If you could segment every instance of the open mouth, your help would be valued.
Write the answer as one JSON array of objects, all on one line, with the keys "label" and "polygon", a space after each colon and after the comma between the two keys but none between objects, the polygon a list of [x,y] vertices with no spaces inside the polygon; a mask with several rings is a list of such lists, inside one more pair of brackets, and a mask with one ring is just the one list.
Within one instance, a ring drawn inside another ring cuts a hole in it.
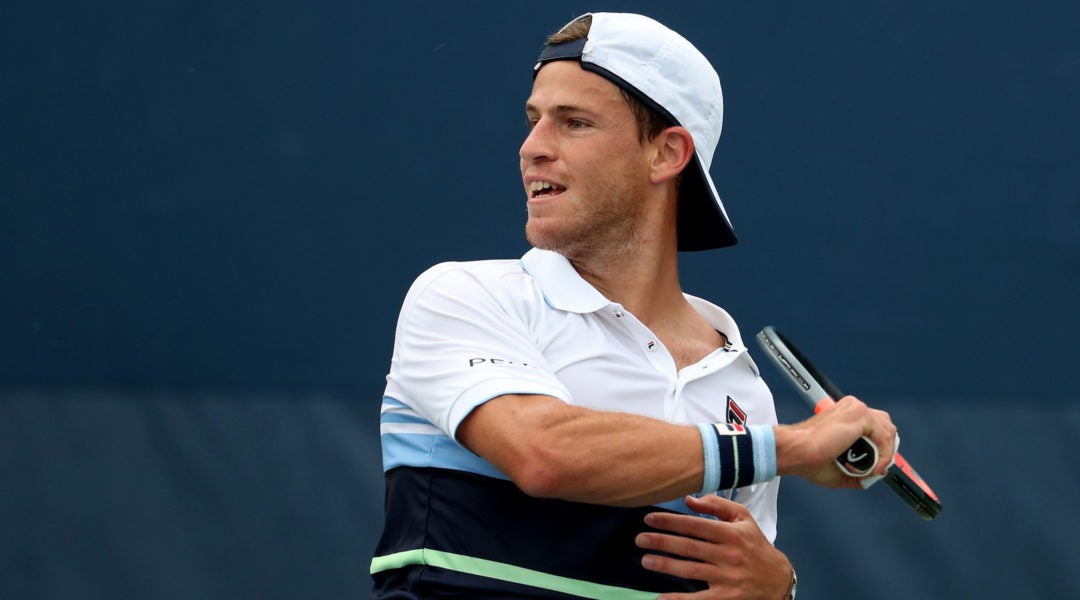
[{"label": "open mouth", "polygon": [[548,197],[560,194],[565,191],[566,188],[546,181],[534,181],[529,184],[530,198],[536,199]]}]

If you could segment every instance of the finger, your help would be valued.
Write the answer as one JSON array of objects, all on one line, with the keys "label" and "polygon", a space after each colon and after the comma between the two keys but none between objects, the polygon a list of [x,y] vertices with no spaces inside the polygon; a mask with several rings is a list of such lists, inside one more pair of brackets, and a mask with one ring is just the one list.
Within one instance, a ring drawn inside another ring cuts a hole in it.
[{"label": "finger", "polygon": [[883,452],[881,459],[876,467],[875,473],[879,475],[885,475],[888,469],[896,459],[898,455],[899,443],[899,435],[894,435],[892,444],[890,444],[891,448]]},{"label": "finger", "polygon": [[681,578],[702,581],[715,581],[722,577],[721,569],[714,564],[693,560],[688,560],[652,554],[646,554],[641,561],[642,567],[650,571],[666,574]]},{"label": "finger", "polygon": [[738,570],[723,562],[719,563],[704,562],[647,554],[642,558],[641,565],[648,570],[683,579],[702,581],[708,582],[709,589],[697,592],[685,593],[670,592],[661,594],[656,600],[686,600],[710,598],[743,598],[744,596],[739,590],[745,579]]},{"label": "finger", "polygon": [[849,395],[842,398],[836,402],[836,406],[837,410],[854,411],[858,413],[863,411],[868,410],[868,406],[858,398],[854,396]]},{"label": "finger", "polygon": [[651,532],[644,532],[636,536],[634,544],[643,549],[661,552],[684,558],[699,560],[716,560],[720,545],[683,536]]},{"label": "finger", "polygon": [[884,474],[887,467],[892,461],[897,448],[898,437],[897,430],[888,413],[878,410],[870,410],[873,423],[873,439],[880,449],[880,456],[874,470],[876,474]]},{"label": "finger", "polygon": [[658,512],[645,515],[645,523],[653,528],[696,539],[715,542],[723,541],[727,537],[723,530],[731,525],[721,521],[696,516],[665,512]]},{"label": "finger", "polygon": [[[846,396],[837,403],[837,407],[857,416],[861,426],[861,435],[868,437],[877,447],[879,451],[878,460],[870,471],[874,474],[882,475],[892,460],[896,447],[896,428],[887,412],[871,408],[859,399],[853,396]],[[850,486],[851,482],[844,481],[841,487],[858,487],[858,479],[855,486]]]},{"label": "finger", "polygon": [[688,507],[695,512],[712,515],[723,521],[735,522],[749,516],[748,510],[742,505],[716,494],[710,494],[700,497],[688,496],[684,499]]},{"label": "finger", "polygon": [[753,521],[752,517],[743,518],[739,517],[732,521],[724,521],[691,515],[680,515],[676,513],[650,513],[644,517],[648,527],[707,542],[722,544],[731,542],[733,536],[739,533],[731,528],[736,523],[744,522],[748,520]]}]

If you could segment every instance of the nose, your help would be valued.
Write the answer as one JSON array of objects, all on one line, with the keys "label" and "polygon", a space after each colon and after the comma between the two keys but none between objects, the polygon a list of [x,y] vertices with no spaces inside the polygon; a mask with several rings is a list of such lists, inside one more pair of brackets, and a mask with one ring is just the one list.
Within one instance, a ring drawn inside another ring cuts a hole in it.
[{"label": "nose", "polygon": [[519,156],[523,165],[541,160],[555,158],[555,147],[551,122],[545,118],[540,118],[531,128],[519,150]]}]

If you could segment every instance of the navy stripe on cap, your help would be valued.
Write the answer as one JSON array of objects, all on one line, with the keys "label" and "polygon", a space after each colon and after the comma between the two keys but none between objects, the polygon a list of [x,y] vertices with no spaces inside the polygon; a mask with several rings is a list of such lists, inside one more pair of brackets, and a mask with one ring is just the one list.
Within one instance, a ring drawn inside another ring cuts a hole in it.
[{"label": "navy stripe on cap", "polygon": [[637,100],[660,115],[669,125],[682,125],[669,111],[645,94],[616,74],[602,67],[581,59],[587,39],[583,38],[545,47],[540,56],[533,72],[534,79],[544,63],[561,60],[580,60],[580,64],[583,69],[601,76],[630,94]]},{"label": "navy stripe on cap", "polygon": [[583,53],[587,38],[583,38],[559,44],[545,46],[534,69],[534,77],[540,66],[544,63],[556,60],[562,60],[579,59]]}]

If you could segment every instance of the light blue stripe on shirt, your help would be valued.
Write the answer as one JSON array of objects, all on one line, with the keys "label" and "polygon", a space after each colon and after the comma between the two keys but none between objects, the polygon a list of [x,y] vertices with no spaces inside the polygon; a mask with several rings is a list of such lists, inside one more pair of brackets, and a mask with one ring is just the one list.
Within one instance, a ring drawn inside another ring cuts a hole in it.
[{"label": "light blue stripe on shirt", "polygon": [[508,478],[491,464],[460,445],[406,405],[390,397],[383,397],[384,410],[380,418],[384,471],[403,466],[444,468],[474,473],[504,480]]}]

